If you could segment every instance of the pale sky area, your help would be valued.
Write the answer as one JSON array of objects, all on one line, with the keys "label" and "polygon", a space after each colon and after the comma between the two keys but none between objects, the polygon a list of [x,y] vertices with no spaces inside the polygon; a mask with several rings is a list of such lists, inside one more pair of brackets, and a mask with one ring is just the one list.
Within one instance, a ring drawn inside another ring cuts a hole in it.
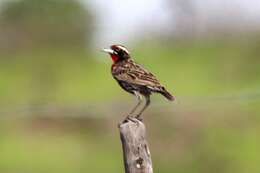
[{"label": "pale sky area", "polygon": [[[97,42],[101,42],[104,44],[108,44],[112,42],[116,42],[123,43],[130,40],[134,40],[139,34],[144,33],[141,31],[158,30],[164,28],[170,20],[169,9],[167,9],[167,4],[163,3],[163,1],[155,0],[124,0],[126,1],[118,0],[100,0],[90,1],[86,0],[88,4],[90,4],[94,11],[97,15],[99,23],[98,24],[97,38]],[[156,22],[156,28],[154,25]]]},{"label": "pale sky area", "polygon": [[[179,14],[183,14],[179,7],[186,4],[191,4],[193,12],[190,16],[186,16],[186,20],[178,20],[191,25],[184,25],[188,30],[190,26],[199,25],[193,28],[203,31],[203,29],[207,29],[207,25],[212,25],[214,27],[219,27],[219,25],[226,25],[232,21],[238,23],[237,29],[243,30],[251,24],[253,28],[260,27],[260,0],[108,0],[79,0],[91,8],[90,9],[98,21],[95,26],[96,32],[94,39],[95,46],[102,46],[113,43],[123,43],[136,40],[146,34],[150,36],[155,35],[150,33],[157,33],[162,34],[173,33],[179,29],[180,25],[178,25],[175,17]],[[8,0],[0,0],[0,3],[4,1],[10,1]],[[197,23],[193,23],[195,18]]]},{"label": "pale sky area", "polygon": [[[97,14],[98,20],[96,43],[99,45],[102,44],[107,44],[115,42],[123,43],[130,40],[131,42],[145,32],[154,32],[161,31],[166,32],[174,30],[174,20],[175,6],[173,5],[170,7],[166,0],[108,0],[110,1],[104,0],[82,0],[93,8],[93,12]],[[190,0],[196,12],[196,14],[202,22],[206,21],[209,23],[213,23],[217,20],[232,20],[240,22],[242,26],[244,22],[248,22],[255,26],[256,23],[260,24],[260,0],[207,0],[209,1],[201,0]],[[170,0],[168,2],[175,2],[179,0]],[[218,22],[216,22],[217,26]]]}]

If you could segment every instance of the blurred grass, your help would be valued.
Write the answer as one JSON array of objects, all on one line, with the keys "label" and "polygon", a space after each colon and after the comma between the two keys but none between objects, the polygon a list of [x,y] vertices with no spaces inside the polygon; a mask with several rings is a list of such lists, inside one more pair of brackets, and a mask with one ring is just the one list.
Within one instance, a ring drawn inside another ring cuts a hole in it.
[{"label": "blurred grass", "polygon": [[[123,164],[119,165],[117,164],[122,162],[121,159],[120,148],[119,143],[116,143],[117,149],[114,144],[116,140],[112,140],[109,136],[96,137],[91,134],[81,133],[78,131],[64,133],[61,129],[50,129],[48,127],[33,128],[34,132],[27,128],[30,124],[27,123],[27,126],[21,126],[19,131],[15,130],[8,132],[1,136],[0,149],[1,153],[0,160],[0,168],[1,172],[54,172],[90,172],[103,172],[111,170],[111,171],[121,172]],[[107,147],[113,147],[113,150],[107,150]]]},{"label": "blurred grass", "polygon": [[[53,173],[61,172],[65,173],[78,172],[123,172],[123,162],[119,138],[116,126],[121,117],[132,105],[128,104],[131,97],[119,88],[111,76],[110,71],[111,59],[97,50],[74,48],[63,49],[47,48],[7,52],[1,52],[0,75],[0,100],[1,110],[0,133],[0,172],[10,173],[27,172]],[[260,131],[259,124],[260,85],[259,76],[260,72],[259,45],[257,40],[241,40],[235,41],[224,40],[216,41],[178,42],[171,44],[166,42],[152,43],[143,43],[129,48],[135,60],[153,72],[169,90],[177,96],[178,102],[173,105],[167,102],[158,96],[153,97],[153,104],[145,114],[149,141],[153,158],[155,172],[166,173],[178,172],[183,173],[209,172],[224,173],[234,172],[239,173],[251,172],[256,173],[260,171],[259,163],[260,159],[257,153],[260,141],[257,137]],[[84,109],[65,109],[59,112],[59,106],[72,107],[75,105],[83,105]],[[54,105],[50,111],[37,111],[45,106]],[[24,105],[30,105],[29,110],[15,109]]]},{"label": "blurred grass", "polygon": [[[91,101],[110,100],[119,96],[117,95],[123,95],[112,78],[110,72],[110,60],[107,55],[102,54],[97,50],[72,49],[56,50],[51,48],[46,50],[36,50],[1,54],[2,62],[0,65],[0,86],[1,104],[21,104],[35,102],[43,102],[49,101],[61,103],[71,103],[86,101]],[[258,92],[260,84],[258,78],[259,70],[258,46],[253,42],[242,41],[234,42],[201,42],[166,44],[158,44],[133,48],[132,54],[137,62],[142,64],[158,76],[162,83],[166,85],[168,89],[177,95],[188,96],[195,96],[224,95],[243,92],[248,93]]]},{"label": "blurred grass", "polygon": [[[104,172],[109,173],[124,172],[121,146],[117,129],[117,124],[129,110],[133,103],[133,98],[121,90],[110,74],[111,61],[108,55],[102,54],[98,48],[90,47],[95,32],[96,11],[88,8],[77,1],[68,1],[50,0],[46,1],[25,0],[7,2],[1,9],[0,49],[0,173],[45,173]],[[214,38],[192,38],[170,39],[161,38],[154,40],[147,40],[127,46],[135,60],[153,72],[178,99],[173,103],[167,102],[159,96],[153,96],[151,107],[144,113],[148,136],[155,172],[166,173],[249,173],[260,173],[259,158],[260,108],[260,82],[259,78],[260,70],[260,35],[256,33],[238,33],[234,30],[234,38],[232,33],[226,37],[218,35]],[[151,33],[145,36],[156,38]],[[131,40],[145,39],[138,37]]]},{"label": "blurred grass", "polygon": [[[151,107],[145,114],[145,119],[148,130],[148,138],[153,157],[153,161],[155,172],[169,173],[174,172],[190,172],[194,173],[209,172],[218,172],[227,173],[231,172],[244,173],[249,170],[253,173],[259,172],[259,164],[260,158],[257,152],[260,141],[257,136],[260,132],[259,125],[260,120],[259,115],[260,110],[256,111],[254,104],[259,105],[259,101],[249,101],[250,106],[244,103],[236,104],[232,101],[227,104],[218,102],[214,102],[205,106],[204,104],[198,103],[196,107],[189,107],[186,103],[174,107],[170,106],[166,106],[162,107],[156,106]],[[34,117],[18,117],[12,116],[1,119],[0,126],[0,168],[1,172],[11,173],[22,172],[39,172],[46,173],[63,172],[67,173],[76,172],[123,172],[123,162],[120,141],[116,126],[119,120],[119,113],[114,110],[114,114],[118,115],[111,118],[91,118],[87,116],[87,111],[84,117],[49,117],[32,115]],[[112,107],[116,110],[117,107]]]}]

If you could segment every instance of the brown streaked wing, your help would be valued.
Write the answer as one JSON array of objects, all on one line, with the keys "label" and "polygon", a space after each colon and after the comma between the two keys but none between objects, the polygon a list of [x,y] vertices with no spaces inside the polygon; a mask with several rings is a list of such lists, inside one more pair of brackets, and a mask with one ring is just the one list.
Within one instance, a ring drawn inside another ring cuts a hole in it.
[{"label": "brown streaked wing", "polygon": [[[119,70],[121,71],[121,73],[117,73],[117,74],[115,77],[116,79],[126,81],[133,84],[141,85],[149,87],[157,87],[161,86],[159,82],[154,75],[147,70],[142,67],[139,65],[132,62],[131,61],[131,65],[129,67],[128,65],[126,70],[126,66],[125,66],[124,71],[123,69]],[[123,70],[124,72],[122,72]]]}]

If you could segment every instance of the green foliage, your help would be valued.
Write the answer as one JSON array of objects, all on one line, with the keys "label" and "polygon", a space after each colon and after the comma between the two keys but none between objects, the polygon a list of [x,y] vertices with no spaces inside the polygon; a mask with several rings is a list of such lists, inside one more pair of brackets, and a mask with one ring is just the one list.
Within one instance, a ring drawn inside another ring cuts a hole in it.
[{"label": "green foliage", "polygon": [[[1,113],[0,130],[0,172],[10,173],[21,172],[57,173],[88,172],[123,172],[123,163],[120,143],[116,127],[123,115],[117,118],[115,114],[126,113],[131,105],[124,102],[132,98],[118,87],[110,73],[111,61],[109,57],[98,50],[84,49],[78,47],[62,48],[58,46],[53,48],[40,46],[36,49],[25,49],[21,51],[7,52],[1,52],[0,75],[0,108]],[[258,149],[260,142],[257,136],[260,130],[259,106],[260,102],[259,97],[260,52],[258,38],[249,40],[221,41],[207,41],[183,43],[143,43],[130,49],[134,59],[153,72],[160,80],[178,98],[176,103],[167,103],[164,99],[153,96],[152,105],[145,114],[145,121],[147,122],[148,134],[155,172],[166,173],[178,172],[183,173],[227,173],[231,172],[242,173],[248,172],[255,173],[260,172]],[[84,110],[76,109],[59,111],[60,104],[67,108],[83,104]],[[105,118],[109,116],[114,116],[109,120]],[[158,104],[159,100],[164,104]]]},{"label": "green foliage", "polygon": [[[110,72],[111,61],[107,55],[103,54],[97,50],[93,50],[97,53],[91,54],[91,50],[77,49],[41,49],[43,50],[25,51],[14,54],[2,54],[1,57],[5,57],[9,59],[3,60],[0,65],[0,94],[1,96],[0,103],[10,103],[22,104],[34,102],[40,102],[45,103],[49,101],[60,103],[72,103],[86,101],[98,101],[109,100],[128,95],[119,89],[116,83],[112,78]],[[136,61],[142,64],[154,73],[167,88],[177,96],[211,96],[228,97],[234,94],[238,94],[242,97],[246,97],[258,92],[260,83],[258,79],[259,69],[259,59],[255,58],[259,53],[252,42],[246,44],[239,42],[227,43],[223,42],[218,44],[211,42],[181,45],[156,45],[144,46],[140,49],[133,49],[132,53]],[[254,56],[251,55],[254,51]]]},{"label": "green foliage", "polygon": [[[93,31],[93,19],[88,10],[83,8],[77,0],[10,0],[5,3],[0,13],[0,142],[0,172],[7,173],[47,173],[104,172],[108,173],[123,172],[123,161],[118,133],[116,129],[117,124],[123,117],[118,114],[125,114],[131,106],[127,101],[133,99],[128,94],[121,90],[110,74],[111,61],[109,57],[98,50],[81,48],[90,42]],[[253,38],[242,38],[234,40],[209,40],[182,42],[178,40],[165,42],[159,40],[141,43],[130,48],[133,58],[154,73],[166,87],[169,91],[176,95],[177,101],[173,103],[166,102],[163,98],[154,96],[152,104],[145,114],[148,129],[147,133],[153,158],[154,172],[167,173],[231,173],[260,173],[259,145],[260,119],[259,113],[260,95],[259,91],[260,83],[259,76],[260,52],[259,35]],[[164,104],[158,104],[160,100]],[[108,116],[114,117],[108,120]]]},{"label": "green foliage", "polygon": [[[198,103],[192,102],[197,105],[194,108],[186,104],[178,105],[173,107],[160,106],[160,109],[154,105],[145,114],[145,120],[148,129],[147,133],[151,150],[155,172],[166,173],[178,172],[185,173],[206,173],[210,172],[217,173],[228,173],[233,172],[240,173],[244,173],[248,171],[252,173],[258,173],[260,169],[259,163],[260,159],[258,152],[260,141],[258,137],[260,129],[259,122],[259,116],[260,110],[256,111],[254,106],[247,106],[243,104],[238,105],[228,100],[228,104],[217,102],[207,105],[205,100],[200,108]],[[55,112],[49,117],[42,117],[34,115],[31,117],[8,116],[8,118],[1,118],[0,125],[0,171],[7,173],[20,172],[61,173],[88,172],[123,172],[123,160],[121,147],[117,127],[117,122],[123,117],[97,118],[98,117],[89,118],[86,111],[82,117],[76,117],[77,112],[73,111],[71,117],[58,117]],[[106,112],[115,115],[119,107],[115,106],[113,111],[109,112],[110,105],[106,108]],[[95,113],[104,106],[97,105],[95,109]],[[248,105],[254,103],[249,100]],[[255,103],[259,105],[259,100]]]},{"label": "green foliage", "polygon": [[7,33],[11,32],[12,35],[16,35],[14,39],[13,49],[18,41],[21,46],[47,46],[49,47],[54,45],[57,47],[61,47],[67,45],[73,45],[84,46],[91,39],[92,29],[92,17],[89,13],[78,1],[64,0],[22,0],[18,1],[14,1],[6,2],[1,12],[1,24]]}]

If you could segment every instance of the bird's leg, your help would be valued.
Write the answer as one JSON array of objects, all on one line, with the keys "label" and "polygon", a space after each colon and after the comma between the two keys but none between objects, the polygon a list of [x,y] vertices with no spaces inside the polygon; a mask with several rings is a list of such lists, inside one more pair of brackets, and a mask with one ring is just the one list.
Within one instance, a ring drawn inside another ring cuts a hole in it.
[{"label": "bird's leg", "polygon": [[134,119],[136,118],[132,116],[132,115],[140,105],[142,103],[143,97],[139,92],[135,91],[134,92],[135,96],[137,97],[138,103],[137,104],[131,111],[127,116],[123,122],[123,123],[129,121],[131,121],[135,123],[139,123],[138,120]]},{"label": "bird's leg", "polygon": [[143,98],[141,94],[139,92],[135,91],[134,92],[135,96],[137,97],[138,101],[137,105],[133,108],[126,118],[127,119],[129,119],[131,116],[140,105],[142,102]]},{"label": "bird's leg", "polygon": [[150,96],[149,95],[145,96],[145,98],[146,102],[144,106],[141,110],[137,115],[136,118],[141,121],[142,121],[142,120],[141,116],[144,111],[150,104]]}]

